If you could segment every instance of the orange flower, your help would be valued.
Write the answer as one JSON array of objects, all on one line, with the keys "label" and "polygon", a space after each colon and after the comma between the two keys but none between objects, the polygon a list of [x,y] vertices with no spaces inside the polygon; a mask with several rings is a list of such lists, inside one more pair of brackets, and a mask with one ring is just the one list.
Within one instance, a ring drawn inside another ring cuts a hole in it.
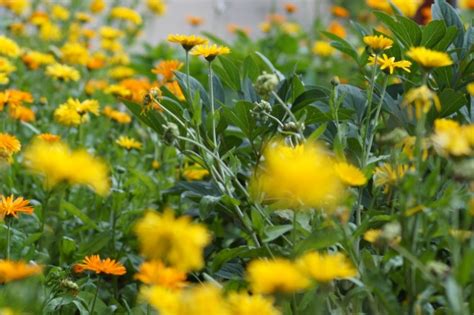
[{"label": "orange flower", "polygon": [[125,267],[121,263],[109,258],[102,260],[99,255],[91,255],[93,256],[88,256],[84,258],[83,262],[75,265],[73,267],[74,272],[79,273],[83,272],[87,270],[89,271],[93,271],[97,274],[101,274],[101,273],[105,274],[114,275],[125,275],[126,271]]},{"label": "orange flower", "polygon": [[329,32],[341,38],[345,38],[346,36],[346,31],[344,27],[339,23],[335,21],[334,21],[329,25],[328,30]]},{"label": "orange flower", "polygon": [[1,92],[0,93],[0,111],[4,109],[2,108],[7,105],[15,107],[16,106],[22,105],[24,103],[32,103],[33,99],[32,95],[28,92],[12,89],[8,89],[8,90]]},{"label": "orange flower", "polygon": [[9,114],[13,119],[25,122],[32,122],[36,120],[35,112],[31,109],[27,107],[20,105],[21,106],[11,107],[10,108]]},{"label": "orange flower", "polygon": [[26,278],[30,276],[36,275],[42,273],[42,267],[38,265],[30,264],[20,261],[17,262],[8,260],[0,260],[0,283],[5,283]]},{"label": "orange flower", "polygon": [[18,219],[18,213],[33,214],[33,208],[29,205],[29,201],[24,199],[23,197],[19,197],[15,199],[13,195],[8,196],[10,197],[1,196],[0,201],[0,219],[4,219],[7,216],[12,216]]},{"label": "orange flower", "polygon": [[171,81],[174,77],[174,71],[177,71],[181,69],[183,65],[183,63],[177,60],[163,60],[158,63],[152,71],[152,73],[162,76],[164,81]]},{"label": "orange flower", "polygon": [[43,133],[36,136],[36,137],[41,140],[46,142],[53,143],[57,142],[61,140],[61,137],[58,135],[53,134],[49,133]]},{"label": "orange flower", "polygon": [[178,98],[178,100],[183,101],[185,100],[185,97],[182,90],[177,81],[173,81],[165,84],[165,86],[172,94]]},{"label": "orange flower", "polygon": [[186,19],[189,24],[194,27],[200,26],[203,22],[204,21],[203,18],[196,16],[188,16]]},{"label": "orange flower", "polygon": [[350,16],[350,14],[348,10],[341,6],[332,6],[331,11],[334,16],[342,18],[346,18]]},{"label": "orange flower", "polygon": [[299,8],[295,5],[297,4],[291,3],[285,3],[284,6],[285,11],[289,14],[295,13],[298,9]]},{"label": "orange flower", "polygon": [[121,81],[120,81],[119,85],[126,90],[127,90],[131,93],[126,98],[131,100],[136,103],[142,103],[143,99],[147,92],[152,86],[148,80],[144,78],[140,79],[125,79]]},{"label": "orange flower", "polygon": [[152,285],[158,285],[166,288],[173,289],[178,289],[183,288],[186,284],[186,276],[185,272],[180,271],[173,268],[167,267],[160,261],[152,261],[150,262],[144,262],[140,267],[139,273],[135,274],[134,278],[140,281],[145,284]]}]

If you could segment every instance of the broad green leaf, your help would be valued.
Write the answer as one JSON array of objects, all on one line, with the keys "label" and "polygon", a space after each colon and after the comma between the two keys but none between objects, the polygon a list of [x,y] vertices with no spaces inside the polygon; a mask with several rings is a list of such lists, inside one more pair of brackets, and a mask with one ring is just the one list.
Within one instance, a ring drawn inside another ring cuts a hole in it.
[{"label": "broad green leaf", "polygon": [[79,209],[74,205],[64,200],[62,200],[60,206],[61,209],[67,212],[73,216],[80,219],[84,224],[91,227],[95,229],[97,229],[97,224],[90,218],[85,214],[85,212]]}]

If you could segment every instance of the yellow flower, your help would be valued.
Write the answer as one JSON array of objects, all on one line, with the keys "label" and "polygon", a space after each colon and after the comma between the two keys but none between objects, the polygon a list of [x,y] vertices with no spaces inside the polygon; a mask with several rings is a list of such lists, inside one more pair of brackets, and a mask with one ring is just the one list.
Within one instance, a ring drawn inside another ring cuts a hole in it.
[{"label": "yellow flower", "polygon": [[390,58],[385,54],[381,55],[383,56],[376,56],[374,55],[369,57],[369,64],[374,65],[376,61],[378,66],[379,65],[381,70],[388,70],[389,74],[393,74],[394,70],[398,68],[410,73],[411,72],[409,68],[411,66],[411,62],[404,60],[399,61],[395,61],[395,57],[390,57]]},{"label": "yellow flower", "polygon": [[281,29],[286,33],[290,34],[294,34],[298,33],[301,29],[301,28],[300,24],[292,22],[286,22],[282,24],[281,25]]},{"label": "yellow flower", "polygon": [[143,298],[154,308],[162,315],[184,315],[181,311],[182,304],[181,301],[182,296],[180,291],[173,290],[160,286],[153,286],[149,287],[142,287],[140,293]]},{"label": "yellow flower", "polygon": [[116,142],[119,146],[128,150],[134,149],[138,150],[141,149],[142,145],[140,142],[132,138],[124,136],[120,136],[116,141]]},{"label": "yellow flower", "polygon": [[181,44],[183,48],[187,51],[198,45],[202,45],[207,43],[209,41],[208,40],[199,36],[193,35],[171,34],[166,38],[169,42]]},{"label": "yellow flower", "polygon": [[42,267],[38,265],[34,264],[28,264],[24,262],[20,261],[0,260],[0,283],[6,283],[14,281],[23,279],[29,277],[40,274],[42,271]]},{"label": "yellow flower", "polygon": [[156,170],[160,168],[161,166],[160,162],[156,160],[153,160],[152,163],[152,168]]},{"label": "yellow flower", "polygon": [[13,154],[18,153],[21,149],[21,144],[19,140],[14,136],[6,133],[0,133],[0,162],[4,162],[11,163]]},{"label": "yellow flower", "polygon": [[104,80],[96,80],[92,79],[87,82],[84,88],[85,92],[89,95],[90,95],[97,91],[101,91],[105,90],[108,86],[108,82]]},{"label": "yellow flower", "polygon": [[255,189],[258,194],[262,194],[265,199],[272,201],[278,201],[283,206],[291,208],[312,207],[328,207],[336,205],[340,199],[344,196],[344,187],[336,173],[333,160],[323,148],[319,144],[309,143],[302,144],[295,147],[290,147],[283,143],[274,141],[269,144],[264,151],[264,159],[263,168],[257,171],[254,177],[254,181],[251,186]]},{"label": "yellow flower", "polygon": [[388,192],[391,186],[393,186],[398,183],[399,180],[403,178],[406,173],[409,169],[408,165],[399,165],[394,169],[390,164],[385,163],[375,168],[374,179],[375,186],[384,186],[384,192]]},{"label": "yellow flower", "polygon": [[0,7],[3,6],[10,10],[17,15],[20,15],[26,11],[27,11],[30,6],[30,1],[28,0],[1,0],[0,3]]},{"label": "yellow flower", "polygon": [[262,22],[259,26],[260,30],[264,33],[268,33],[271,29],[272,25],[270,22]]},{"label": "yellow flower", "polygon": [[103,112],[106,117],[110,118],[110,119],[122,124],[129,124],[131,121],[131,117],[129,114],[112,109],[110,106],[106,106]]},{"label": "yellow flower", "polygon": [[183,63],[177,60],[165,60],[160,62],[152,69],[152,73],[161,75],[163,77],[163,81],[171,81],[174,77],[174,72],[179,70],[183,67]]},{"label": "yellow flower", "polygon": [[474,10],[474,0],[461,0],[459,3],[459,7],[463,9],[465,9]]},{"label": "yellow flower", "polygon": [[[436,119],[434,123],[434,134],[432,135],[432,139],[434,147],[441,155],[449,155],[458,156],[469,155],[472,151],[470,140],[473,136],[465,133],[459,123],[453,120],[447,119]],[[465,130],[470,130],[472,133],[472,128],[468,129],[463,129]]]},{"label": "yellow flower", "polygon": [[39,35],[42,40],[47,41],[58,41],[62,36],[60,27],[57,24],[49,22],[46,22],[40,25],[40,33]]},{"label": "yellow flower", "polygon": [[127,7],[120,6],[112,8],[110,15],[113,19],[123,20],[128,21],[136,25],[140,25],[142,23],[142,19],[139,13]]},{"label": "yellow flower", "polygon": [[413,47],[405,54],[413,60],[419,64],[424,68],[429,69],[439,67],[443,67],[447,66],[452,65],[453,62],[450,57],[447,53],[431,50],[424,47]]},{"label": "yellow flower", "polygon": [[404,0],[366,0],[367,5],[372,8],[384,11],[388,13],[393,13],[392,9],[391,4],[395,5],[403,14],[409,17],[414,17],[419,7],[423,2],[420,0],[412,0],[408,1]]},{"label": "yellow flower", "polygon": [[49,65],[46,69],[46,75],[47,75],[54,78],[55,79],[65,81],[77,81],[81,78],[79,73],[75,68],[57,63],[58,64]]},{"label": "yellow flower", "polygon": [[110,184],[108,176],[108,168],[106,164],[99,159],[94,157],[84,150],[71,151],[67,145],[61,142],[49,143],[41,140],[37,140],[25,151],[25,165],[32,171],[43,177],[45,186],[49,189],[62,182],[71,184],[86,185],[92,188],[100,195],[106,195],[110,188]]},{"label": "yellow flower", "polygon": [[25,65],[30,69],[34,70],[39,68],[39,67],[43,65],[47,65],[55,63],[55,59],[53,55],[49,54],[42,53],[38,51],[28,51],[30,52],[26,52],[22,57],[22,60]]},{"label": "yellow flower", "polygon": [[166,5],[163,0],[147,0],[147,7],[153,12],[157,15],[164,15],[166,11]]},{"label": "yellow flower", "polygon": [[2,220],[7,216],[18,218],[18,213],[23,213],[31,215],[33,212],[33,208],[29,205],[29,201],[24,199],[23,197],[19,197],[14,199],[13,195],[8,196],[10,197],[0,196],[0,219]]},{"label": "yellow flower", "polygon": [[0,85],[5,85],[9,83],[10,81],[8,75],[8,74],[0,72]]},{"label": "yellow flower", "polygon": [[10,74],[11,73],[15,71],[16,71],[16,67],[7,59],[3,57],[0,57],[0,73]]},{"label": "yellow flower", "polygon": [[340,162],[335,165],[335,169],[336,173],[343,182],[348,185],[353,186],[362,186],[366,184],[367,180],[367,179],[360,169],[350,164],[344,162]]},{"label": "yellow flower", "polygon": [[393,44],[393,40],[382,35],[374,35],[372,36],[365,36],[363,39],[364,43],[371,48],[374,52],[378,53],[384,50],[390,49],[391,48]]},{"label": "yellow flower", "polygon": [[124,34],[122,31],[116,28],[108,26],[103,26],[99,29],[99,33],[101,37],[110,40],[114,40],[123,36]]},{"label": "yellow flower", "polygon": [[323,41],[316,41],[313,46],[312,48],[312,52],[316,55],[318,55],[322,57],[328,57],[334,54],[335,50],[330,44],[330,43]]},{"label": "yellow flower", "polygon": [[120,85],[116,84],[111,84],[113,85],[109,85],[105,90],[105,93],[125,98],[129,97],[131,95],[131,91],[124,87]]},{"label": "yellow flower", "polygon": [[53,19],[57,19],[63,21],[67,20],[69,18],[70,14],[68,10],[68,9],[61,5],[57,4],[54,4],[51,10],[51,14],[53,18]]},{"label": "yellow flower", "polygon": [[91,21],[92,21],[92,16],[89,14],[85,12],[76,12],[75,16],[73,17],[80,23],[87,23]]},{"label": "yellow flower", "polygon": [[60,105],[54,112],[54,116],[55,120],[61,124],[68,126],[75,126],[79,125],[84,122],[88,121],[89,118],[88,113],[91,113],[95,115],[99,115],[99,103],[95,100],[86,100],[81,102],[77,99],[69,98],[66,102]]},{"label": "yellow flower", "polygon": [[[418,120],[424,114],[428,113],[434,103],[436,109],[439,111],[441,110],[441,105],[438,97],[435,92],[430,90],[426,85],[422,85],[421,87],[415,88],[410,89],[405,95],[403,100],[402,105],[407,106],[410,104],[414,105],[415,109],[415,116]],[[410,116],[413,116],[413,110],[409,110]]]},{"label": "yellow flower", "polygon": [[150,285],[158,285],[165,288],[170,289],[180,289],[187,285],[186,280],[186,273],[173,268],[167,267],[160,261],[153,261],[149,262],[145,262],[141,264],[139,272],[133,277],[145,284]]},{"label": "yellow flower", "polygon": [[118,66],[109,70],[108,75],[112,78],[118,80],[132,77],[135,73],[135,70],[132,68],[125,66]]},{"label": "yellow flower", "polygon": [[328,254],[321,254],[317,252],[311,252],[306,254],[305,254],[297,259],[296,263],[303,272],[318,282],[329,282],[338,279],[342,279],[354,277],[358,274],[353,265],[342,253]]},{"label": "yellow flower", "polygon": [[190,217],[185,217],[175,218],[174,213],[168,209],[162,214],[150,211],[136,224],[135,229],[139,242],[142,254],[147,258],[160,260],[177,269],[186,272],[202,268],[204,264],[203,257],[203,249],[210,241],[210,235],[203,225],[191,222]]},{"label": "yellow flower", "polygon": [[382,233],[382,230],[378,229],[370,229],[365,232],[363,237],[367,242],[374,243],[379,239]]},{"label": "yellow flower", "polygon": [[60,50],[62,55],[62,61],[69,64],[75,64],[86,65],[87,62],[89,57],[89,53],[87,49],[82,45],[78,43],[74,43],[70,42],[63,45]]},{"label": "yellow flower", "polygon": [[250,295],[245,292],[238,293],[236,292],[231,292],[228,297],[229,308],[231,312],[231,314],[236,315],[279,315],[282,313],[274,307],[272,299],[261,295]]},{"label": "yellow flower", "polygon": [[106,5],[105,0],[92,0],[90,4],[89,9],[92,13],[99,13],[103,11],[105,9]]},{"label": "yellow flower", "polygon": [[11,39],[3,35],[0,35],[0,55],[4,55],[5,56],[14,58],[19,56],[21,51],[21,50],[17,43]]},{"label": "yellow flower", "polygon": [[468,92],[471,96],[474,96],[474,83],[469,83],[466,88]]},{"label": "yellow flower", "polygon": [[223,46],[219,46],[215,44],[211,45],[205,44],[207,45],[201,45],[195,46],[191,52],[192,55],[204,57],[206,60],[210,62],[220,55],[229,54],[231,50],[227,47]]},{"label": "yellow flower", "polygon": [[287,293],[297,292],[305,289],[309,287],[310,283],[309,279],[305,276],[297,266],[287,259],[277,258],[272,260],[254,260],[250,262],[247,268],[247,278],[250,284],[253,293],[270,294],[278,292]]},{"label": "yellow flower", "polygon": [[464,241],[468,240],[474,236],[474,232],[469,230],[451,229],[448,230],[449,234],[454,238],[460,241]]},{"label": "yellow flower", "polygon": [[184,177],[189,181],[201,180],[205,177],[209,175],[208,169],[204,169],[204,168],[197,164],[192,164],[194,165],[185,166],[182,173],[183,177]]}]

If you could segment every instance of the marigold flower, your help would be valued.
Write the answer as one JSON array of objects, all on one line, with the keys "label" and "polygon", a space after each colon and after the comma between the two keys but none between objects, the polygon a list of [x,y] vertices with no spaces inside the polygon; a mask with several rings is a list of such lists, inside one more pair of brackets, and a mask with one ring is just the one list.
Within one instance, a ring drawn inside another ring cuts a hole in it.
[{"label": "marigold flower", "polygon": [[[138,237],[142,255],[150,259],[160,260],[177,269],[185,272],[200,269],[204,265],[203,256],[203,249],[210,241],[210,235],[203,225],[191,222],[190,218],[185,216],[176,218],[171,210],[165,210],[164,214],[150,211],[144,217],[138,221],[135,227],[135,231]],[[182,242],[184,238],[187,242]]]},{"label": "marigold flower", "polygon": [[201,180],[205,177],[209,175],[209,174],[208,170],[204,168],[197,164],[193,164],[188,166],[188,165],[184,167],[182,174],[185,179],[186,177],[186,180],[191,181]]},{"label": "marigold flower", "polygon": [[43,141],[51,143],[59,142],[61,139],[62,138],[58,135],[53,134],[49,133],[43,133],[38,135],[37,134],[36,138]]},{"label": "marigold flower", "polygon": [[10,81],[9,76],[8,78],[8,74],[0,72],[0,85],[5,85],[9,83]]},{"label": "marigold flower", "polygon": [[71,151],[68,146],[61,142],[50,143],[43,141],[36,141],[27,148],[24,156],[26,166],[33,172],[43,177],[45,186],[49,189],[62,182],[71,184],[86,185],[95,190],[98,194],[103,195],[107,194],[110,188],[110,184],[108,176],[108,168],[106,164],[99,159],[94,157],[84,150]]},{"label": "marigold flower", "polygon": [[387,193],[392,185],[393,187],[397,183],[402,179],[409,169],[408,165],[399,165],[395,168],[391,165],[387,163],[383,163],[383,164],[375,168],[374,178],[374,182],[375,186],[384,186],[384,192]]},{"label": "marigold flower", "polygon": [[54,116],[55,120],[61,124],[68,126],[75,126],[79,125],[84,122],[88,121],[89,118],[88,113],[91,113],[95,115],[99,115],[99,103],[95,100],[86,100],[82,102],[77,99],[69,98],[66,102],[60,105],[54,112]]},{"label": "marigold flower", "polygon": [[131,121],[132,120],[130,115],[124,112],[121,112],[113,109],[109,106],[106,106],[103,112],[106,117],[110,118],[110,119],[122,124],[129,124]]},{"label": "marigold flower", "polygon": [[344,187],[337,174],[334,168],[335,162],[319,144],[309,143],[302,144],[295,147],[290,147],[283,143],[274,141],[269,144],[264,151],[264,159],[263,168],[256,171],[253,182],[251,186],[257,194],[262,194],[265,199],[272,201],[277,201],[282,206],[297,209],[307,207],[330,207],[336,205],[344,195]]},{"label": "marigold flower", "polygon": [[183,92],[180,86],[177,81],[170,81],[172,82],[168,82],[164,85],[178,100],[183,101],[185,100],[185,97]]},{"label": "marigold flower", "polygon": [[29,205],[29,201],[24,199],[23,197],[18,197],[14,199],[13,195],[8,196],[10,197],[0,196],[0,219],[4,220],[3,219],[8,216],[18,218],[18,213],[23,213],[31,215],[34,209]]},{"label": "marigold flower", "polygon": [[209,41],[208,40],[202,37],[194,35],[171,34],[170,34],[167,38],[169,42],[181,44],[183,48],[187,51],[191,50],[194,46],[205,44]]},{"label": "marigold flower", "polygon": [[0,55],[3,55],[9,57],[15,58],[19,56],[21,51],[21,50],[17,43],[11,39],[3,35],[0,35]]},{"label": "marigold flower", "polygon": [[128,150],[134,149],[138,150],[141,149],[142,145],[141,142],[138,141],[132,138],[124,136],[120,136],[116,141],[116,142],[119,146]]},{"label": "marigold flower", "polygon": [[142,19],[139,13],[127,7],[120,6],[118,7],[113,7],[110,13],[111,18],[115,19],[128,21],[136,25],[140,25],[142,23]]},{"label": "marigold flower", "polygon": [[341,6],[332,6],[331,8],[331,12],[334,16],[342,18],[348,18],[350,15],[349,11],[345,8]]},{"label": "marigold flower", "polygon": [[186,273],[173,268],[167,267],[160,261],[151,261],[142,263],[139,272],[133,277],[136,279],[147,285],[158,285],[170,289],[180,289],[187,285],[186,280]]},{"label": "marigold flower", "polygon": [[117,80],[124,79],[132,77],[135,73],[135,71],[133,68],[125,66],[118,66],[109,70],[108,75],[112,78]]},{"label": "marigold flower", "polygon": [[9,164],[12,160],[13,153],[14,154],[19,152],[21,148],[21,144],[19,140],[14,136],[6,133],[0,133],[0,162],[5,161]]},{"label": "marigold flower", "polygon": [[328,31],[333,34],[341,38],[345,38],[346,36],[346,31],[344,27],[339,23],[336,21],[332,21],[334,22],[331,22],[328,28]]},{"label": "marigold flower", "polygon": [[87,49],[82,45],[78,43],[68,42],[63,45],[60,50],[62,55],[61,54],[62,61],[68,64],[75,64],[86,65],[87,62],[89,57],[89,53]]},{"label": "marigold flower", "polygon": [[33,98],[31,94],[32,93],[22,91],[20,90],[12,89],[8,89],[8,90],[1,92],[0,93],[0,111],[7,105],[11,107],[15,107],[23,105],[25,103],[31,103],[33,102]]},{"label": "marigold flower", "polygon": [[312,48],[312,52],[316,55],[318,55],[322,57],[328,57],[334,54],[335,50],[336,49],[332,47],[330,43],[323,41],[316,41],[313,46]]},{"label": "marigold flower", "polygon": [[118,275],[118,276],[126,274],[126,269],[121,263],[109,258],[101,259],[99,255],[92,255],[84,258],[82,262],[74,265],[73,268],[74,272],[79,273],[86,271],[92,271],[98,274],[102,273],[108,275]]},{"label": "marigold flower", "polygon": [[111,40],[114,40],[123,36],[124,34],[122,31],[116,28],[109,26],[103,26],[99,28],[99,33],[103,38]]},{"label": "marigold flower", "polygon": [[309,279],[305,276],[295,264],[288,260],[280,258],[278,258],[271,260],[255,260],[251,261],[247,268],[247,278],[250,284],[253,293],[270,294],[278,292],[287,293],[291,293],[300,291],[309,287],[310,283]]},{"label": "marigold flower", "polygon": [[194,16],[187,16],[186,19],[189,24],[194,27],[200,26],[203,22],[204,21],[202,17]]},{"label": "marigold flower", "polygon": [[42,53],[37,51],[28,51],[30,52],[26,52],[22,57],[22,60],[25,65],[30,69],[34,70],[39,68],[39,67],[43,65],[47,65],[55,63],[55,59],[53,55],[49,54]]},{"label": "marigold flower", "polygon": [[135,79],[131,78],[129,79],[125,79],[121,81],[120,81],[119,85],[129,91],[130,91],[130,95],[124,97],[131,100],[136,103],[141,104],[143,103],[145,95],[146,95],[148,91],[152,88],[152,84],[146,79],[145,78],[139,79]]},{"label": "marigold flower", "polygon": [[370,36],[365,36],[363,39],[364,43],[371,48],[377,53],[391,48],[393,44],[393,40],[382,35],[374,35]]},{"label": "marigold flower", "polygon": [[286,22],[282,24],[281,23],[281,27],[282,31],[288,34],[297,34],[301,29],[301,25],[297,23],[293,22]]},{"label": "marigold flower", "polygon": [[174,72],[179,70],[183,67],[183,63],[177,60],[165,60],[159,62],[152,71],[152,73],[160,75],[163,77],[163,81],[171,81],[174,77]]},{"label": "marigold flower", "polygon": [[229,308],[232,314],[239,315],[251,315],[255,314],[262,315],[279,315],[282,313],[273,306],[273,301],[271,298],[262,296],[257,294],[251,295],[246,292],[231,292],[228,297]]},{"label": "marigold flower", "polygon": [[74,68],[66,65],[60,64],[56,63],[58,64],[49,65],[46,69],[46,75],[47,75],[55,79],[65,81],[77,81],[80,79],[80,75],[78,71]]},{"label": "marigold flower", "polygon": [[9,74],[15,71],[16,71],[16,67],[7,59],[3,57],[0,57],[0,72],[2,73]]},{"label": "marigold flower", "polygon": [[214,60],[217,56],[221,55],[228,54],[230,53],[230,49],[227,47],[223,46],[219,46],[215,44],[211,45],[199,45],[193,48],[191,52],[192,55],[204,57],[206,60],[210,62]]},{"label": "marigold flower", "polygon": [[61,5],[57,4],[56,4],[52,6],[51,12],[51,16],[55,19],[63,21],[69,19],[70,14],[68,10],[68,9]]},{"label": "marigold flower", "polygon": [[47,22],[40,25],[40,31],[39,35],[42,40],[47,41],[57,41],[61,39],[62,37],[61,29],[60,28],[57,24],[49,22]]},{"label": "marigold flower", "polygon": [[[436,119],[434,123],[434,133],[432,137],[433,144],[436,151],[445,156],[449,155],[458,156],[469,155],[472,151],[470,140],[474,136],[467,133],[463,132],[463,127],[456,121],[449,119]],[[466,130],[469,130],[472,132],[472,128]]]},{"label": "marigold flower", "polygon": [[335,164],[335,170],[340,179],[346,184],[352,186],[362,186],[366,184],[367,180],[367,179],[360,169],[350,164],[344,162],[340,162]]},{"label": "marigold flower", "polygon": [[356,276],[357,272],[352,263],[348,261],[346,257],[342,253],[328,254],[321,254],[317,252],[311,252],[306,254],[305,254],[297,259],[296,263],[301,270],[316,281],[321,282],[329,282],[338,279],[350,278]]},{"label": "marigold flower", "polygon": [[42,267],[38,265],[32,264],[28,264],[24,262],[20,261],[0,260],[0,283],[8,283],[14,281],[19,280],[43,273],[42,272]]},{"label": "marigold flower", "polygon": [[[403,100],[402,105],[407,106],[410,104],[414,105],[415,109],[415,116],[418,120],[424,114],[429,112],[433,104],[438,111],[442,110],[441,109],[441,104],[436,92],[430,90],[427,85],[422,85],[421,87],[415,88],[410,89],[405,95]],[[409,112],[411,116],[413,116],[413,112],[411,109]]]},{"label": "marigold flower", "polygon": [[20,105],[14,107],[10,107],[9,112],[9,116],[13,119],[25,122],[31,122],[35,121],[36,117],[35,112],[31,109],[27,107]]},{"label": "marigold flower", "polygon": [[430,69],[438,67],[443,67],[447,66],[452,65],[453,62],[451,58],[447,53],[443,52],[436,51],[423,47],[413,47],[405,54],[410,58],[422,66],[423,68]]},{"label": "marigold flower", "polygon": [[105,90],[105,94],[106,93],[116,96],[125,98],[129,97],[132,93],[130,90],[120,85],[116,84],[111,84],[113,85],[109,85]]}]

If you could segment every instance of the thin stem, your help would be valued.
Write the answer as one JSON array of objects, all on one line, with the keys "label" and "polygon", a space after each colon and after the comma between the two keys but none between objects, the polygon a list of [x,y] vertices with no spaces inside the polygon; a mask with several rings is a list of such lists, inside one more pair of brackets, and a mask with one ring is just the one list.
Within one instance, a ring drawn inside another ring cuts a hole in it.
[{"label": "thin stem", "polygon": [[186,87],[188,91],[188,93],[189,101],[192,102],[192,97],[190,83],[190,73],[189,54],[189,50],[185,50],[185,55],[186,79]]},{"label": "thin stem", "polygon": [[5,255],[7,260],[10,259],[10,251],[11,233],[11,218],[6,218],[7,228],[7,240],[6,253]]},{"label": "thin stem", "polygon": [[92,315],[94,314],[94,311],[99,290],[100,286],[100,280],[101,280],[99,276],[97,283],[96,284],[96,289],[94,297],[91,308],[90,313]]},{"label": "thin stem", "polygon": [[211,105],[212,133],[212,137],[215,151],[216,149],[217,151],[217,138],[216,134],[215,113],[215,108],[214,93],[213,82],[213,78],[212,61],[208,62],[208,75],[209,81],[210,99]]},{"label": "thin stem", "polygon": [[[374,59],[374,64],[370,81],[370,87],[368,91],[367,98],[367,116],[365,117],[366,121],[366,126],[362,130],[363,134],[362,137],[363,142],[364,140],[363,147],[366,148],[365,143],[367,139],[367,135],[369,130],[371,121],[370,117],[372,112],[372,104],[376,78],[377,68],[377,60],[378,56],[376,53]],[[369,155],[368,154],[365,149],[363,152],[363,157],[362,162],[366,161],[366,155]],[[362,165],[363,168],[367,165]]]}]

